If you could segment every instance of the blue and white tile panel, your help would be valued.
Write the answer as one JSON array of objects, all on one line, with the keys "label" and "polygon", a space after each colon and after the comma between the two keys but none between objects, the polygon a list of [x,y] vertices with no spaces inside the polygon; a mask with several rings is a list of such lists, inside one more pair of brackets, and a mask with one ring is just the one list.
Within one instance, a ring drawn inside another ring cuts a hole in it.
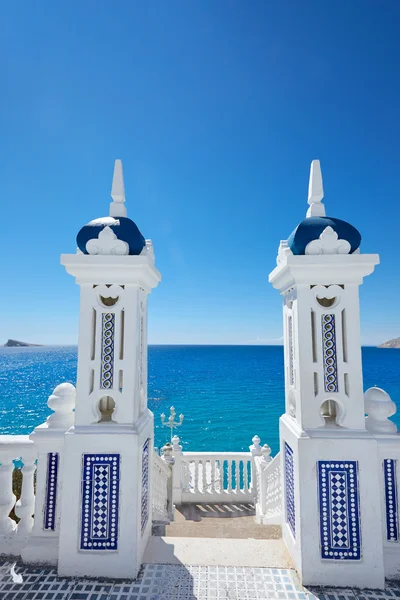
[{"label": "blue and white tile panel", "polygon": [[293,329],[293,317],[290,315],[288,318],[288,329],[289,351],[289,377],[290,385],[294,385],[295,381],[294,370],[294,352]]},{"label": "blue and white tile panel", "polygon": [[336,331],[335,316],[334,314],[324,314],[321,316],[322,328],[323,354],[324,380],[324,386],[325,392],[338,392],[339,390],[338,384],[337,363]]},{"label": "blue and white tile panel", "polygon": [[148,521],[149,515],[149,458],[150,439],[147,439],[143,446],[142,453],[142,482],[141,505],[141,528],[142,534],[144,530]]},{"label": "blue and white tile panel", "polygon": [[80,550],[118,550],[118,520],[120,465],[120,454],[84,454],[82,470],[82,508]]},{"label": "blue and white tile panel", "polygon": [[102,313],[102,333],[101,356],[101,368],[100,387],[103,389],[109,389],[113,388],[114,368],[114,348],[115,326],[115,313]]},{"label": "blue and white tile panel", "polygon": [[358,483],[358,461],[342,461],[318,461],[318,482],[319,494],[320,528],[321,558],[333,560],[361,560],[361,534]]},{"label": "blue and white tile panel", "polygon": [[44,511],[44,521],[43,526],[44,530],[50,530],[54,531],[56,527],[56,511],[57,489],[57,485],[59,462],[59,453],[48,453],[47,458],[47,474]]},{"label": "blue and white tile panel", "polygon": [[383,462],[384,474],[385,496],[386,522],[387,540],[391,542],[399,542],[398,527],[398,504],[397,481],[397,461],[393,459],[385,459]]},{"label": "blue and white tile panel", "polygon": [[286,520],[291,530],[294,537],[295,537],[295,503],[294,480],[294,461],[292,448],[285,441],[285,506]]}]

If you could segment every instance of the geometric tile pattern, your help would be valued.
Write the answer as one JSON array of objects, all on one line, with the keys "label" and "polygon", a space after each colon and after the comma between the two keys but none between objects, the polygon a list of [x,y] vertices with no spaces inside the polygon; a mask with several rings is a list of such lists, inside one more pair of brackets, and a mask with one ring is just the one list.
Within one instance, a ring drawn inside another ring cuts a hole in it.
[{"label": "geometric tile pattern", "polygon": [[148,521],[149,513],[149,453],[150,439],[147,439],[143,446],[142,453],[142,481],[141,504],[141,530],[143,534],[145,528]]},{"label": "geometric tile pattern", "polygon": [[285,480],[286,520],[291,530],[294,537],[295,537],[295,506],[294,483],[294,468],[293,451],[289,445],[285,441]]},{"label": "geometric tile pattern", "polygon": [[110,389],[113,387],[114,357],[114,344],[115,322],[115,313],[102,313],[102,335],[101,358],[101,368],[100,387],[103,389]]},{"label": "geometric tile pattern", "polygon": [[383,462],[384,474],[385,496],[386,520],[387,540],[393,542],[399,541],[398,534],[398,505],[397,482],[397,475],[396,471],[397,463],[396,459],[385,459]]},{"label": "geometric tile pattern", "polygon": [[361,560],[361,538],[358,483],[358,461],[342,461],[318,461],[318,484],[319,494],[320,528],[321,558],[335,560]]},{"label": "geometric tile pattern", "polygon": [[322,324],[323,357],[324,375],[324,386],[325,392],[338,392],[337,362],[336,347],[335,314],[323,314],[321,318]]},{"label": "geometric tile pattern", "polygon": [[292,316],[288,316],[288,327],[289,349],[289,369],[290,381],[290,385],[294,385],[294,356],[293,333],[293,321]]},{"label": "geometric tile pattern", "polygon": [[[208,600],[212,599],[271,600],[395,600],[400,598],[400,583],[388,582],[385,590],[359,590],[323,588],[305,588],[300,585],[297,575],[293,570],[286,569],[171,565],[161,565],[145,564],[135,581],[68,579],[58,577],[56,569],[26,565],[5,559],[0,564],[0,600]],[[14,581],[10,571],[13,570],[18,577],[18,582]]]},{"label": "geometric tile pattern", "polygon": [[82,470],[82,516],[80,546],[80,550],[116,550],[118,546],[118,518],[120,454],[84,454]]},{"label": "geometric tile pattern", "polygon": [[56,522],[56,510],[57,488],[57,484],[59,460],[59,453],[48,453],[47,458],[47,476],[45,497],[44,518],[44,522],[43,526],[44,530],[55,530]]}]

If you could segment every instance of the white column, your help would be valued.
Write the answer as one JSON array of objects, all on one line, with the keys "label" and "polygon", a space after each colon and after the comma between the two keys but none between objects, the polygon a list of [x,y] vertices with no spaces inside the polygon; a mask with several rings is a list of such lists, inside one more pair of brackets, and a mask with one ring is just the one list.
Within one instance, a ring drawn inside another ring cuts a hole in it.
[{"label": "white column", "polygon": [[30,437],[34,444],[38,459],[36,483],[36,493],[34,511],[35,517],[32,531],[26,544],[21,553],[22,560],[27,563],[56,565],[58,560],[59,528],[61,508],[61,494],[63,482],[63,475],[64,443],[65,433],[74,423],[75,387],[67,382],[57,386],[48,400],[48,405],[54,412],[47,418],[46,422],[36,428]]}]

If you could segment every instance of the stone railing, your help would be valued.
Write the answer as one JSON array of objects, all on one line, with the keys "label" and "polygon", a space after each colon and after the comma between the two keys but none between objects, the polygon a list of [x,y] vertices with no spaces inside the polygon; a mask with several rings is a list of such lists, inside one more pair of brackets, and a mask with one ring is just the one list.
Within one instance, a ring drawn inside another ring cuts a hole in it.
[{"label": "stone railing", "polygon": [[172,491],[172,475],[171,466],[173,462],[171,455],[171,447],[166,451],[164,446],[164,456],[162,457],[153,452],[153,464],[152,491],[151,495],[152,501],[152,520],[159,522],[168,522],[172,520],[173,516]]},{"label": "stone railing", "polygon": [[268,447],[268,454],[264,446],[262,450],[263,452],[262,456],[254,456],[254,473],[256,482],[255,487],[255,499],[256,521],[262,524],[281,524],[282,512],[282,494],[281,475],[280,452],[271,460],[269,456],[270,450]]},{"label": "stone railing", "polygon": [[29,435],[0,435],[0,555],[21,556],[27,562],[56,564],[58,555],[58,535],[60,490],[62,483],[62,462],[64,438],[65,433],[74,422],[75,390],[73,385],[65,383],[57,386],[48,400],[48,406],[54,411],[43,424],[39,426]]},{"label": "stone railing", "polygon": [[382,527],[385,574],[386,578],[398,578],[400,574],[400,502],[399,498],[400,488],[400,435],[394,422],[389,419],[396,413],[396,405],[385,391],[376,387],[367,390],[364,395],[365,411],[368,415],[366,419],[366,428],[376,439],[378,450],[378,471],[380,475],[381,504],[384,523]]},{"label": "stone railing", "polygon": [[[35,505],[35,477],[37,453],[34,444],[27,435],[1,435],[0,441],[0,554],[19,556],[31,533],[33,526],[33,516]],[[13,481],[20,483],[22,478],[19,500],[13,492]],[[13,509],[16,516],[19,520],[18,522],[9,516]],[[22,466],[15,467],[14,461],[22,462]]]},{"label": "stone railing", "polygon": [[175,469],[179,469],[180,477],[181,496],[180,500],[182,503],[197,502],[252,502],[251,481],[251,455],[247,452],[186,452],[180,454],[178,459],[175,453]]}]

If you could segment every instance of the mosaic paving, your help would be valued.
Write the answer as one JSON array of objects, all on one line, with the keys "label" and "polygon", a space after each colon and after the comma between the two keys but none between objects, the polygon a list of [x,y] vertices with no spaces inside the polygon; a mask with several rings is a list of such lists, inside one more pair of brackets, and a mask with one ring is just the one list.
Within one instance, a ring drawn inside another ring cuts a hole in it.
[{"label": "mosaic paving", "polygon": [[145,565],[136,581],[79,580],[59,578],[54,569],[30,567],[4,560],[0,565],[0,600],[206,600],[210,599],[229,600],[384,600],[400,598],[400,583],[388,583],[386,590],[316,589],[306,589],[301,586],[294,571],[282,569],[231,567],[207,567],[176,565]]}]

